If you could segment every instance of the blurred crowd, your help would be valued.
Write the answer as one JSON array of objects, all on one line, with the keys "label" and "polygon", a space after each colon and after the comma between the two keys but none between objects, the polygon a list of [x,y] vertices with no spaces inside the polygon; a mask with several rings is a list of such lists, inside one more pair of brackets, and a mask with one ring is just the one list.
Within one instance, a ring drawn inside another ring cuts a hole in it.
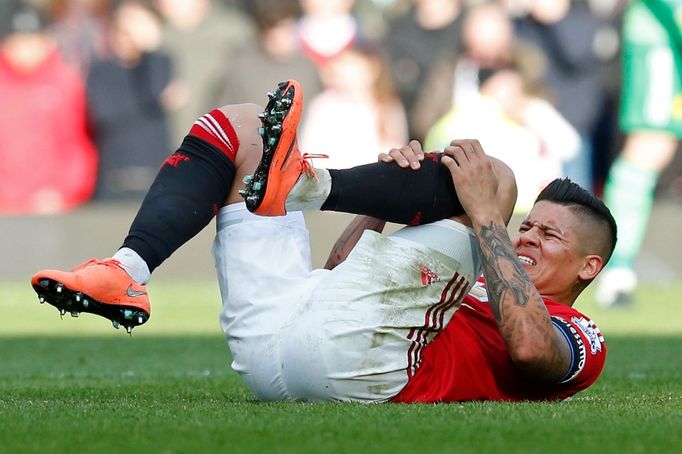
[{"label": "blurred crowd", "polygon": [[620,27],[626,2],[616,0],[51,0],[0,0],[0,214],[59,213],[91,200],[138,199],[146,192],[164,158],[171,154],[199,115],[226,103],[265,102],[265,94],[283,79],[297,79],[305,89],[306,104],[299,142],[304,151],[331,155],[326,167],[343,168],[374,161],[379,153],[417,138],[429,150],[441,149],[454,138],[478,138],[490,154],[503,159],[514,169],[519,185],[519,211],[527,210],[539,188],[563,174],[600,193],[609,167],[622,141],[618,128]]}]

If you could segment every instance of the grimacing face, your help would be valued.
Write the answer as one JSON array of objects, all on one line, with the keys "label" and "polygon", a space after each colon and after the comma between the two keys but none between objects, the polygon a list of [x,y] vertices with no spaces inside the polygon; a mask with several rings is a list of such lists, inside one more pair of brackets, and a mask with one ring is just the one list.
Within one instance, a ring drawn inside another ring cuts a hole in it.
[{"label": "grimacing face", "polygon": [[520,226],[518,235],[513,242],[516,253],[523,267],[542,296],[566,304],[571,304],[576,297],[575,288],[579,280],[592,279],[601,268],[601,258],[586,251],[586,244],[590,243],[581,227],[579,218],[569,207],[546,201],[541,201],[536,204]]}]

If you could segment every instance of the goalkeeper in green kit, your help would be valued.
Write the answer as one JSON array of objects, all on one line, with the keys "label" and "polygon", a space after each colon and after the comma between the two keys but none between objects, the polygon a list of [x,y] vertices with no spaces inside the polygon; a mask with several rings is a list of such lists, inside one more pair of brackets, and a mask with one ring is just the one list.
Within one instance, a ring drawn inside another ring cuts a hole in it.
[{"label": "goalkeeper in green kit", "polygon": [[610,207],[619,227],[619,240],[609,267],[605,270],[597,291],[597,300],[604,308],[629,303],[637,284],[634,264],[645,234],[658,177],[673,159],[682,133],[682,0],[635,0],[627,8],[623,23],[622,91],[621,96],[620,126],[626,134],[626,140],[622,151],[610,169],[605,192],[605,202]]}]

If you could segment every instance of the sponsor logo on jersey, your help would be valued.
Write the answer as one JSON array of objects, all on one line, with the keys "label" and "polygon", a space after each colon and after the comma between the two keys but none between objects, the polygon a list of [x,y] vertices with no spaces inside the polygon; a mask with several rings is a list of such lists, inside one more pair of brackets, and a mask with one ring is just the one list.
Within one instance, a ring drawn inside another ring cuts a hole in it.
[{"label": "sponsor logo on jersey", "polygon": [[584,317],[580,317],[572,316],[571,322],[580,329],[587,339],[590,346],[590,350],[593,355],[602,350],[602,344],[604,339],[598,327],[590,320]]},{"label": "sponsor logo on jersey", "polygon": [[437,273],[431,270],[427,265],[423,264],[419,264],[418,266],[421,272],[421,280],[422,286],[427,286],[432,284],[441,280]]}]

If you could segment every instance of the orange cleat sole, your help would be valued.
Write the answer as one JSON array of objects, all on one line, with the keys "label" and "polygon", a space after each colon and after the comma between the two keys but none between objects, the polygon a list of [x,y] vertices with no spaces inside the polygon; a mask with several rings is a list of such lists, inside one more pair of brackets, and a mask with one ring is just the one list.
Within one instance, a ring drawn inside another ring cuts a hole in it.
[{"label": "orange cleat sole", "polygon": [[284,206],[287,195],[302,173],[301,158],[296,141],[297,129],[303,106],[302,90],[297,81],[288,81],[279,83],[277,92],[268,94],[270,99],[263,113],[259,115],[263,126],[258,130],[263,140],[263,154],[260,162],[253,175],[245,178],[244,182],[246,186],[240,193],[244,198],[248,209],[257,214],[267,216],[275,216],[287,214]]}]

